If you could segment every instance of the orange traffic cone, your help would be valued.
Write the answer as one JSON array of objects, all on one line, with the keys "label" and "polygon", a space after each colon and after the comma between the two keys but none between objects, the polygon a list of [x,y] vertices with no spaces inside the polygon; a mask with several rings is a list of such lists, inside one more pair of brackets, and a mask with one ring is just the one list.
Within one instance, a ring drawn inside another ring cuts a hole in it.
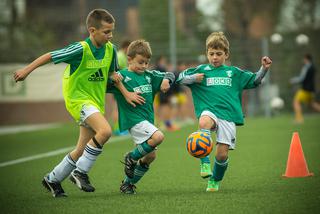
[{"label": "orange traffic cone", "polygon": [[291,178],[292,177],[302,177],[313,176],[314,174],[309,172],[307,165],[302,148],[298,132],[294,132],[292,138],[288,157],[286,171],[283,177]]}]

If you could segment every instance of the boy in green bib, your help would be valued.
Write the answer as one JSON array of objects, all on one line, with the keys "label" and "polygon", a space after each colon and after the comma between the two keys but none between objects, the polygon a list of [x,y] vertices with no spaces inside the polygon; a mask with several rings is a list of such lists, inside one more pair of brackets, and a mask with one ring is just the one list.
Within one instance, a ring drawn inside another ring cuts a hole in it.
[{"label": "boy in green bib", "polygon": [[116,51],[112,43],[110,42],[115,23],[113,16],[107,11],[103,9],[95,9],[88,14],[86,22],[87,28],[90,36],[84,41],[74,43],[65,48],[47,53],[41,56],[24,68],[19,70],[14,73],[14,77],[15,81],[22,81],[36,68],[52,61],[56,64],[62,62],[69,64],[65,70],[63,80],[63,93],[67,110],[80,125],[80,135],[75,149],[65,156],[61,162],[49,173],[44,177],[42,183],[47,190],[51,191],[54,197],[62,197],[66,195],[61,185],[62,181],[69,176],[71,181],[77,185],[82,190],[86,192],[92,192],[96,189],[90,184],[88,173],[91,168],[102,151],[103,146],[111,136],[111,128],[104,116],[105,102],[105,94],[108,81],[114,81],[119,89],[124,95],[129,103],[135,106],[134,102],[142,104],[144,99],[135,93],[128,92],[121,83],[121,76],[114,72],[117,68]]},{"label": "boy in green bib", "polygon": [[158,128],[154,126],[154,114],[153,103],[155,94],[160,90],[164,92],[168,91],[175,78],[173,73],[168,72],[164,73],[156,70],[147,70],[152,53],[148,42],[141,40],[136,40],[130,44],[127,51],[128,61],[128,68],[119,71],[119,72],[123,78],[122,82],[124,86],[128,91],[140,93],[145,99],[145,103],[136,107],[134,109],[129,106],[124,97],[118,90],[111,88],[109,92],[112,92],[115,96],[118,105],[119,123],[120,131],[124,130],[128,130],[136,146],[134,149],[125,155],[124,164],[125,177],[120,187],[120,192],[127,194],[135,194],[135,185],[145,174],[149,169],[150,164],[156,159],[156,148],[164,139],[164,135]]},{"label": "boy in green bib", "polygon": [[271,59],[267,56],[261,57],[261,67],[259,71],[255,73],[242,70],[234,66],[229,66],[224,63],[229,56],[229,42],[222,32],[214,32],[206,39],[206,53],[209,63],[200,65],[198,67],[188,69],[182,72],[177,79],[177,83],[188,85],[192,92],[193,101],[196,115],[199,120],[199,129],[211,135],[211,131],[216,131],[216,154],[215,156],[213,170],[211,171],[210,161],[209,156],[201,158],[200,169],[200,175],[204,178],[210,177],[206,191],[218,191],[220,182],[223,178],[228,165],[228,151],[235,149],[236,141],[236,126],[244,124],[241,101],[243,89],[247,89],[256,88],[261,82],[272,63]]}]

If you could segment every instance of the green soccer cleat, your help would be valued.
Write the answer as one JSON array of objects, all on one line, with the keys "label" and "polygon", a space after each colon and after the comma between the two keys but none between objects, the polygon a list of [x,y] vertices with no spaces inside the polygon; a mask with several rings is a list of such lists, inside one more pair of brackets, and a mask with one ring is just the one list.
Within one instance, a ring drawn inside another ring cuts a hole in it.
[{"label": "green soccer cleat", "polygon": [[213,175],[212,174],[210,163],[201,163],[200,166],[200,174],[202,178],[207,178]]},{"label": "green soccer cleat", "polygon": [[206,191],[209,192],[215,192],[219,190],[220,181],[215,181],[210,179],[209,178],[207,187]]}]

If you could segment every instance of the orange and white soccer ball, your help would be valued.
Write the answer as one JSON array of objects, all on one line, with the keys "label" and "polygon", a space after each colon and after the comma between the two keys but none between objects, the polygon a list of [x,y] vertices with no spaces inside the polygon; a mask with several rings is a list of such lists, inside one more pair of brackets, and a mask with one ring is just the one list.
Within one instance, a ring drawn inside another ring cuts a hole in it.
[{"label": "orange and white soccer ball", "polygon": [[211,138],[210,135],[205,132],[199,131],[195,132],[194,132],[187,137],[186,144],[187,150],[193,157],[200,158],[204,157],[210,154],[213,148],[213,143]]}]

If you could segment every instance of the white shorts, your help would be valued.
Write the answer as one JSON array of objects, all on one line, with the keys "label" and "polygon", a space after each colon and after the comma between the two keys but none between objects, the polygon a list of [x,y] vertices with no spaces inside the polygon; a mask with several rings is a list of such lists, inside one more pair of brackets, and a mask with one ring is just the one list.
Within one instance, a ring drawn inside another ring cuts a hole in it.
[{"label": "white shorts", "polygon": [[206,110],[202,112],[200,117],[203,116],[208,116],[215,121],[216,125],[216,127],[211,130],[216,132],[216,139],[217,143],[220,143],[229,145],[229,149],[231,150],[235,149],[236,145],[236,126],[234,122],[231,122],[217,118],[216,115],[209,111]]},{"label": "white shorts", "polygon": [[158,129],[157,127],[156,127],[151,123],[145,120],[143,121],[142,121],[131,128],[129,130],[135,144],[140,144],[148,140]]},{"label": "white shorts", "polygon": [[92,128],[86,123],[85,122],[85,121],[88,117],[94,113],[99,112],[100,112],[95,106],[91,105],[84,104],[82,107],[80,114],[80,118],[79,123],[80,126],[83,126],[87,128]]}]

